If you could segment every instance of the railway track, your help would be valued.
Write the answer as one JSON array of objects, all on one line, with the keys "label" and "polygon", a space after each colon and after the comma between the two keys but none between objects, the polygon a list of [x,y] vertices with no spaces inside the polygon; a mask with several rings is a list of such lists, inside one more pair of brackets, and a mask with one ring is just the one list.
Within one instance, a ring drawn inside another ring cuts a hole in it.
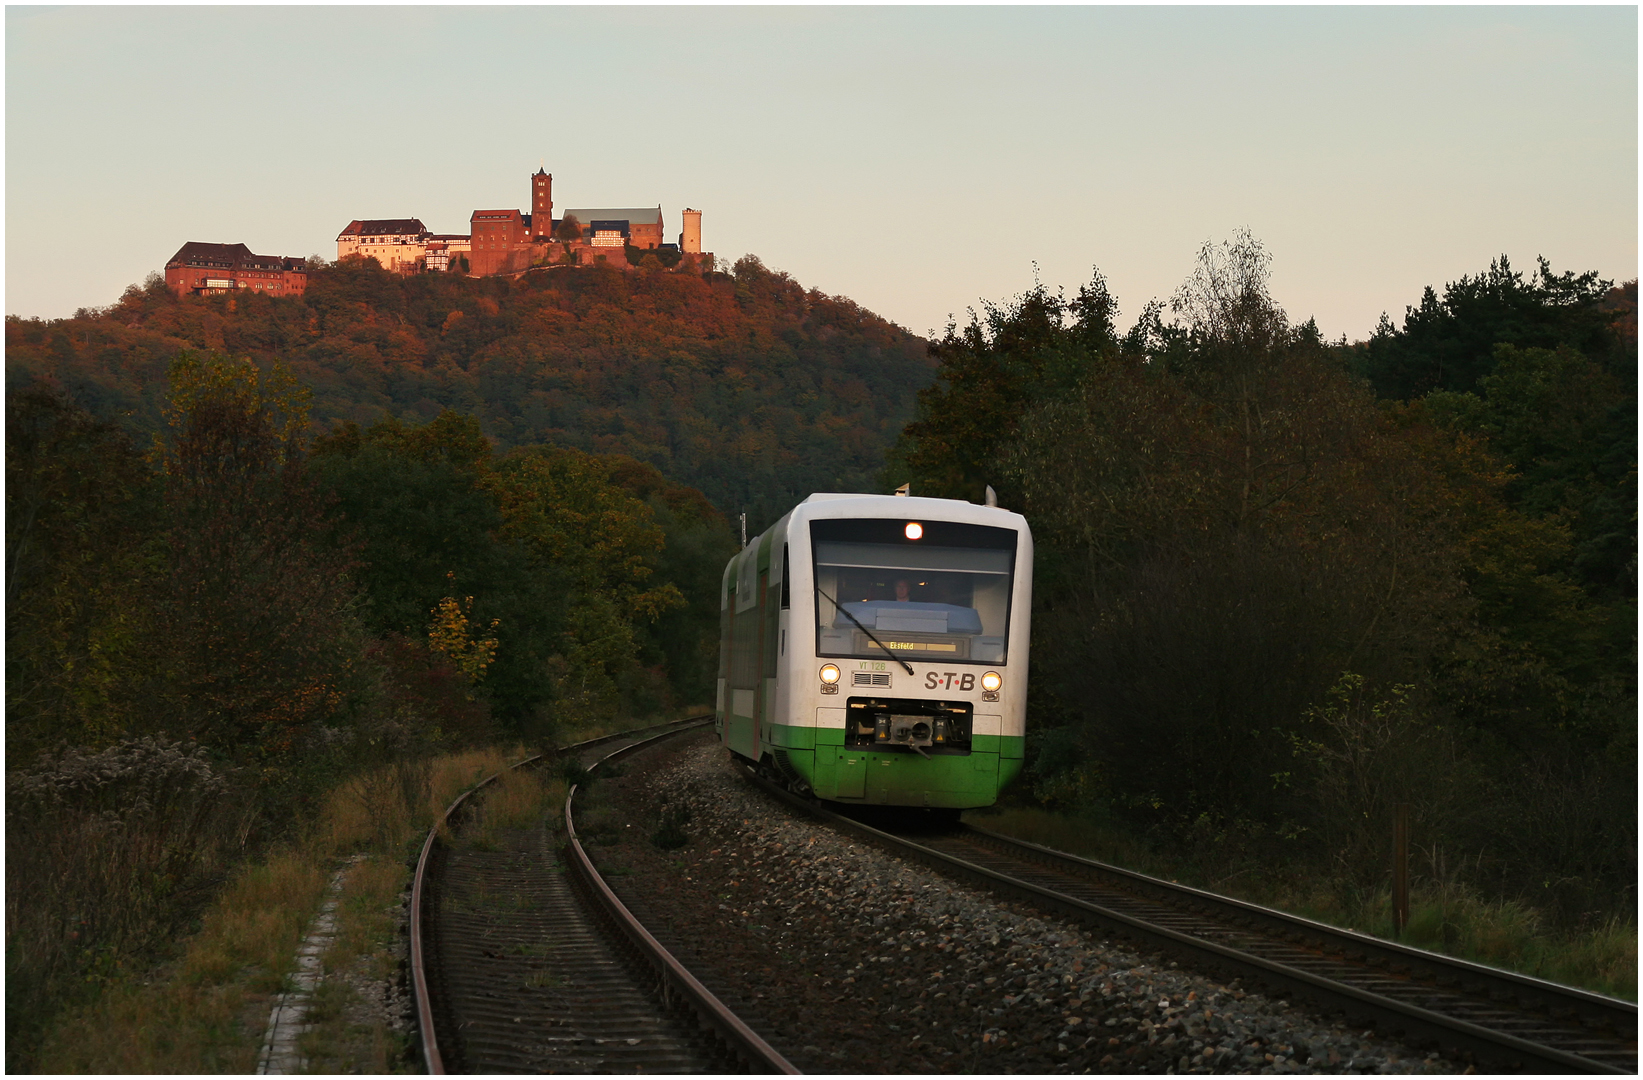
[{"label": "railway track", "polygon": [[[495,851],[446,841],[438,824],[428,833],[413,881],[411,907],[411,977],[424,1062],[429,1072],[797,1072],[705,989],[634,920],[594,869],[575,836],[575,786],[565,800],[564,850],[558,851],[545,821],[514,835]],[[629,732],[560,749],[590,769],[703,724],[701,717],[659,731]],[[447,835],[457,836],[478,795],[493,778],[455,800],[444,816]],[[535,756],[512,767],[526,768],[544,761]]]},{"label": "railway track", "polygon": [[1168,952],[1196,966],[1262,984],[1420,1044],[1432,1045],[1492,1068],[1529,1072],[1637,1072],[1636,1005],[1626,1002],[1365,936],[1048,849],[970,826],[885,830],[817,806],[760,777],[751,777],[769,792],[839,828],[970,883]]}]

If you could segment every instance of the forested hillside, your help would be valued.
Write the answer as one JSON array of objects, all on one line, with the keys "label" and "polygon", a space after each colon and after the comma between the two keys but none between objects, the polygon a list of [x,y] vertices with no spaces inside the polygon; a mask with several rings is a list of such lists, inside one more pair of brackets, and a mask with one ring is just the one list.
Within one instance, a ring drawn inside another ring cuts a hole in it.
[{"label": "forested hillside", "polygon": [[933,370],[922,341],[845,299],[806,290],[749,255],[725,275],[557,268],[513,280],[433,274],[399,278],[357,259],[317,269],[301,299],[244,295],[177,300],[154,278],[108,307],[58,321],[7,319],[7,389],[41,383],[61,388],[99,417],[117,420],[130,431],[157,431],[168,363],[184,348],[251,357],[264,367],[277,358],[312,392],[312,421],[320,433],[348,420],[365,425],[389,415],[414,424],[429,421],[447,408],[475,416],[500,450],[539,442],[630,456],[703,493],[727,515],[749,510],[750,524],[762,525],[814,490],[864,490]]},{"label": "forested hillside", "polygon": [[1636,872],[1636,288],[1549,270],[1525,278],[1504,262],[1436,291],[1360,346],[1329,345],[1310,322],[1296,325],[1267,293],[1267,253],[1250,237],[1204,250],[1198,269],[1165,306],[1154,303],[1125,331],[1099,274],[1072,299],[1041,289],[987,310],[931,347],[941,364],[883,479],[926,493],[980,501],[985,484],[1030,520],[1037,543],[1030,776],[1041,799],[1119,822],[1203,863],[1206,879],[1323,880],[1359,905],[1385,884],[1392,805],[1411,803],[1423,878],[1433,889],[1474,889],[1490,903],[1523,902],[1569,926],[1634,909]]}]

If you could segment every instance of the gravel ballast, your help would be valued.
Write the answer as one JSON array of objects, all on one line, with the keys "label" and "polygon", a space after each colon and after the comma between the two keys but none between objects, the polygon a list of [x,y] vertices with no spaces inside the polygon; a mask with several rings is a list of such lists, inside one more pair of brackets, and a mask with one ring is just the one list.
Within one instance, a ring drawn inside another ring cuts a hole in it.
[{"label": "gravel ballast", "polygon": [[591,854],[625,902],[702,979],[803,1071],[812,1072],[1404,1073],[1457,1071],[1464,1066],[1307,1012],[1302,1008],[1180,969],[1164,956],[1140,953],[1079,926],[997,899],[799,817],[743,780],[711,734],[629,760],[620,776],[598,780],[578,827]]}]

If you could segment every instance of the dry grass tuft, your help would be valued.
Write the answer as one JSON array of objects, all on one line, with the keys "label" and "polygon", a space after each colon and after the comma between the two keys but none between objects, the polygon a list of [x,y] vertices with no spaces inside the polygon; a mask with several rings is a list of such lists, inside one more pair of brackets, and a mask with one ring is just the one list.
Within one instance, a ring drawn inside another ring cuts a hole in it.
[{"label": "dry grass tuft", "polygon": [[495,782],[487,787],[473,817],[468,836],[477,847],[493,847],[498,845],[506,832],[531,825],[556,812],[562,805],[567,788],[562,776],[544,774],[540,769],[522,768],[504,771]]},{"label": "dry grass tuft", "polygon": [[47,1034],[40,1050],[38,1072],[136,1072],[180,1073],[252,1072],[261,1028],[249,1026],[265,1020],[271,999],[294,968],[296,949],[325,889],[326,875],[308,853],[287,850],[236,875],[208,911],[200,931],[190,941],[181,960],[147,986],[128,979],[111,985],[96,1001],[74,1014],[62,1018]]},{"label": "dry grass tuft", "polygon": [[529,755],[522,746],[502,749],[494,748],[472,751],[437,759],[431,779],[431,796],[427,821],[432,822],[438,815],[443,814],[458,794],[475,786],[491,775],[500,773]]},{"label": "dry grass tuft", "polygon": [[328,797],[313,838],[317,850],[333,856],[359,851],[397,852],[419,843],[433,823],[441,817],[457,795],[527,756],[522,747],[471,750],[430,760],[394,762],[362,774],[339,785]]},{"label": "dry grass tuft", "polygon": [[316,842],[319,849],[334,854],[367,849],[388,850],[403,847],[422,828],[431,787],[433,766],[428,760],[407,759],[382,766],[345,781],[330,793],[318,822]]}]

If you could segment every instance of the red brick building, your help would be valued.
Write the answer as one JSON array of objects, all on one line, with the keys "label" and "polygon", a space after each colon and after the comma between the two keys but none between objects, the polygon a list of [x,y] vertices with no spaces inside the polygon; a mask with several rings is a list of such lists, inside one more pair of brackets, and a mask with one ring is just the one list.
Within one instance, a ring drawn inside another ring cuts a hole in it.
[{"label": "red brick building", "polygon": [[220,294],[244,290],[258,294],[280,296],[298,296],[305,292],[307,281],[306,263],[303,259],[253,254],[244,244],[223,244],[188,242],[165,264],[166,285],[179,296]]},{"label": "red brick building", "polygon": [[554,225],[552,217],[552,175],[545,173],[545,169],[539,168],[538,173],[532,175],[532,211],[528,216],[530,223],[530,234],[533,239],[550,239]]},{"label": "red brick building", "polygon": [[476,276],[485,276],[524,268],[514,266],[516,253],[529,242],[531,217],[523,215],[516,209],[503,210],[475,210],[470,218],[470,273]]}]

